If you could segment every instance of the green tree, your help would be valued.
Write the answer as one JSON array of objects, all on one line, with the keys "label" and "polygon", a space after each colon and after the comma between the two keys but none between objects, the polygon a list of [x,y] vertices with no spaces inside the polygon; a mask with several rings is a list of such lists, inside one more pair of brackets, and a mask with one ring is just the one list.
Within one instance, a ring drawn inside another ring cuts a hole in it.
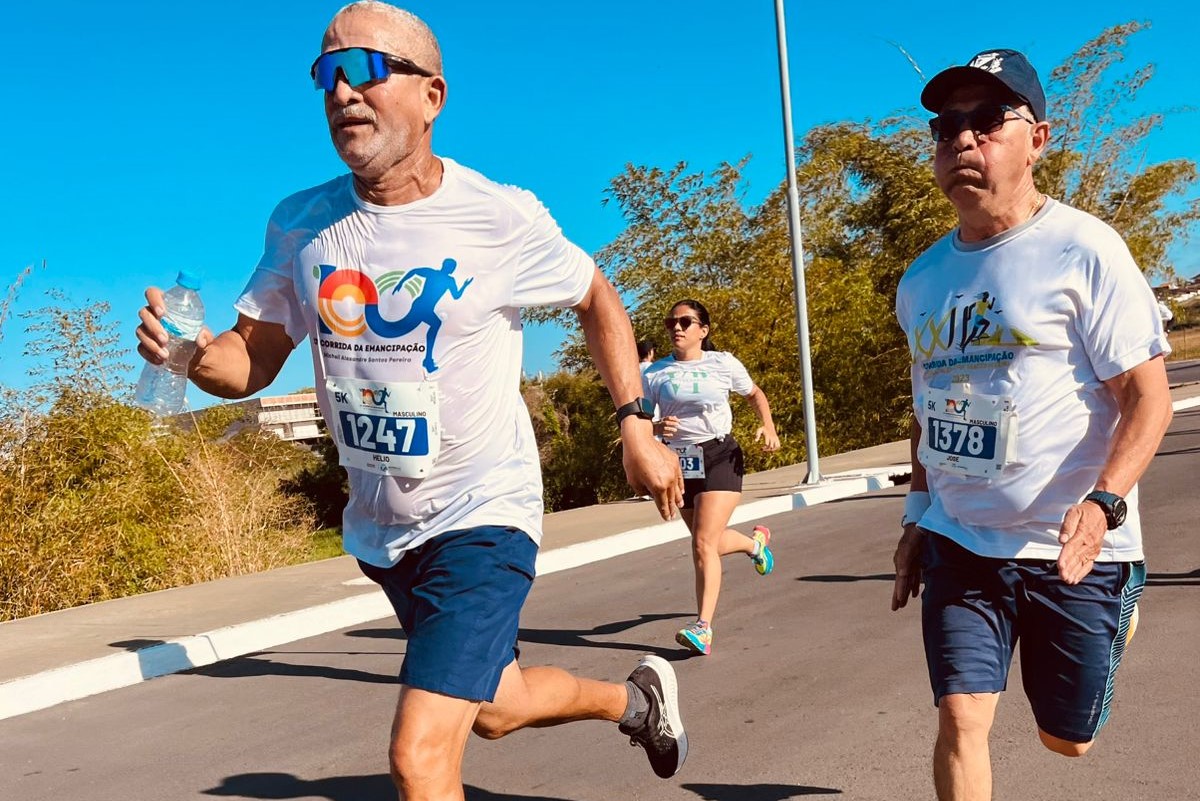
[{"label": "green tree", "polygon": [[312,504],[322,526],[328,528],[340,528],[342,524],[342,515],[349,498],[349,490],[347,473],[340,463],[336,444],[331,435],[325,434],[316,444],[313,449],[317,459],[302,468],[296,476],[283,482],[282,489],[285,493],[302,498]]},{"label": "green tree", "polygon": [[561,371],[539,380],[528,380],[523,383],[522,393],[530,414],[539,447],[539,456],[543,466],[544,502],[548,512],[628,498],[631,492],[626,482],[610,395],[595,370],[586,369],[575,372]]},{"label": "green tree", "polygon": [[[955,213],[934,182],[930,162],[934,148],[924,127],[904,118],[862,123],[845,122],[817,127],[806,135],[799,149],[797,176],[802,204],[814,401],[821,449],[826,454],[906,437],[909,411],[908,349],[893,316],[895,289],[909,262],[955,226]],[[659,322],[674,301],[691,296],[703,301],[713,314],[715,345],[738,356],[770,399],[784,448],[772,458],[747,445],[757,422],[751,413],[735,410],[735,434],[746,445],[750,470],[804,458],[802,416],[785,189],[783,182],[758,206],[746,204],[741,162],[693,173],[682,163],[669,170],[630,165],[612,180],[607,198],[620,206],[627,228],[596,257],[626,298],[638,338],[662,336]],[[1170,275],[1169,254],[1192,233],[1200,216],[1200,200],[1187,200],[1196,183],[1196,165],[1188,159],[1146,165],[1143,140],[1162,123],[1163,114],[1133,114],[1127,105],[1154,74],[1151,66],[1116,75],[1129,38],[1146,26],[1134,22],[1105,30],[1050,74],[1049,103],[1054,140],[1034,174],[1043,191],[1098,216],[1122,233],[1145,272]],[[564,346],[561,362],[568,371],[581,369],[588,357],[577,335]]]},{"label": "green tree", "polygon": [[1130,38],[1149,27],[1149,22],[1131,22],[1107,28],[1051,72],[1048,90],[1053,139],[1034,172],[1041,190],[1101,219],[1121,233],[1143,272],[1167,280],[1175,275],[1169,253],[1188,240],[1200,216],[1200,198],[1187,198],[1197,181],[1197,166],[1191,159],[1177,159],[1155,164],[1146,164],[1146,138],[1166,121],[1166,111],[1135,115],[1129,107],[1154,76],[1154,64],[1146,64],[1121,74],[1120,70]]}]

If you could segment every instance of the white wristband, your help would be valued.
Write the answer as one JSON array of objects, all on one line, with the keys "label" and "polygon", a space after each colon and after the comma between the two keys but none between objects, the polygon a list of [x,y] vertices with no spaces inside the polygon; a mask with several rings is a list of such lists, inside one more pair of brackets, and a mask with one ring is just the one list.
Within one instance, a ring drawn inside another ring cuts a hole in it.
[{"label": "white wristband", "polygon": [[929,492],[925,491],[910,491],[905,498],[905,508],[902,520],[902,525],[906,525],[919,522],[925,512],[931,505],[931,497]]}]

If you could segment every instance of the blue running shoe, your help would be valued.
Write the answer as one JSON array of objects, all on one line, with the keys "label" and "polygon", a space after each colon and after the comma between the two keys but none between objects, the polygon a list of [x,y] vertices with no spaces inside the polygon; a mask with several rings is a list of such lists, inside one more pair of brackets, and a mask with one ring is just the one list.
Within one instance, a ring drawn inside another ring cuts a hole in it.
[{"label": "blue running shoe", "polygon": [[711,651],[713,634],[712,627],[704,626],[698,621],[678,631],[676,641],[681,645],[703,655],[709,655]]},{"label": "blue running shoe", "polygon": [[769,546],[771,535],[769,528],[762,526],[756,526],[754,530],[753,539],[759,546],[757,554],[751,557],[756,570],[760,575],[765,576],[772,572],[774,565],[774,558]]}]

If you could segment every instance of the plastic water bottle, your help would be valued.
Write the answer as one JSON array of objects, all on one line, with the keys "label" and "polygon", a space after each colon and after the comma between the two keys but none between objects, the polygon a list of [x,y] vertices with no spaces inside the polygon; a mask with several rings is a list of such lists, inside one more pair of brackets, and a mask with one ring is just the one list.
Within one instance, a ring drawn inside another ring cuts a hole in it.
[{"label": "plastic water bottle", "polygon": [[204,322],[204,306],[199,296],[200,278],[194,273],[183,269],[178,275],[176,285],[164,294],[165,313],[160,321],[168,335],[168,357],[162,365],[146,362],[136,388],[135,399],[138,404],[158,416],[177,414],[184,410],[188,366],[196,348],[195,342]]}]

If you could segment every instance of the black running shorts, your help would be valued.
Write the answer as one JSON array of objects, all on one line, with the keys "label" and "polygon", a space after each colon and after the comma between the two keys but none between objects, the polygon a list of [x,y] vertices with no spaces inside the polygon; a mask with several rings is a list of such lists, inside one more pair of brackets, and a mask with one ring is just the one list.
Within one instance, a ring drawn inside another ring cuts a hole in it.
[{"label": "black running shorts", "polygon": [[741,492],[744,473],[744,461],[743,452],[733,435],[728,435],[721,439],[714,439],[701,443],[704,456],[705,478],[685,479],[683,509],[693,509],[695,497],[701,493],[711,491],[720,491]]}]

